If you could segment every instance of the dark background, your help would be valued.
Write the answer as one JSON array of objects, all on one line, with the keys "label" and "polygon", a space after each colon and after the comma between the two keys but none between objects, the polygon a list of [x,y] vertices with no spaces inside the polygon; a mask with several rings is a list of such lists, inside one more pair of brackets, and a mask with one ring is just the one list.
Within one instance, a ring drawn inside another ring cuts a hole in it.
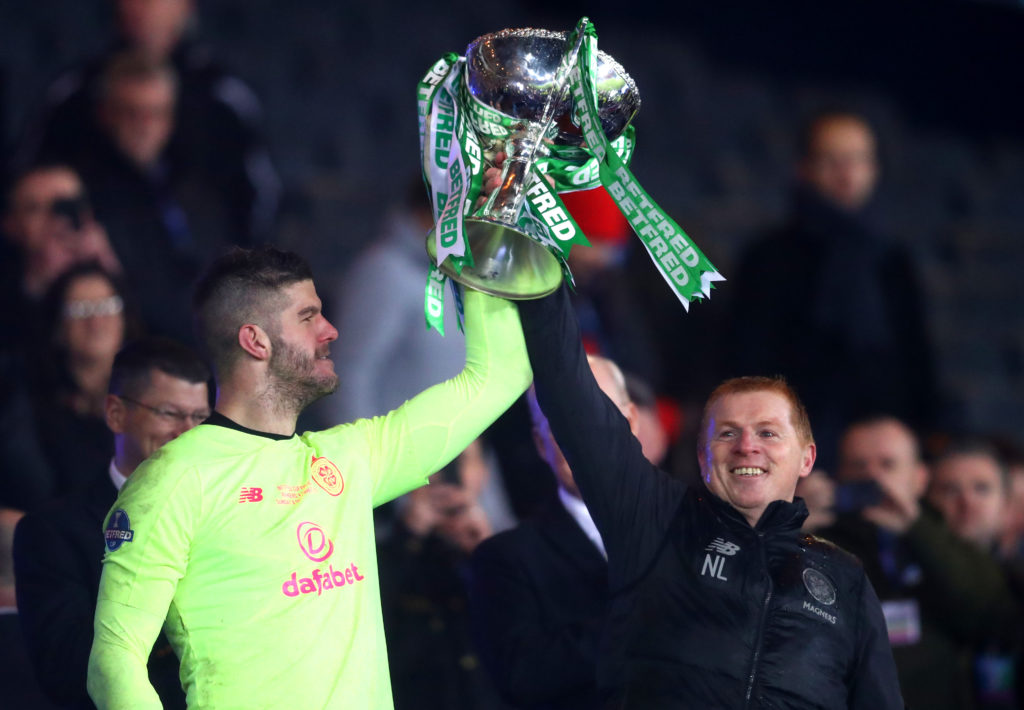
[{"label": "dark background", "polygon": [[[879,204],[892,236],[913,248],[925,280],[931,329],[952,424],[1018,434],[1024,424],[1024,296],[1018,285],[1024,270],[1024,131],[1020,71],[1024,64],[1024,9],[1010,2],[678,2],[568,2],[440,3],[338,2],[334,0],[200,0],[200,31],[226,65],[250,84],[262,100],[268,141],[287,190],[278,242],[312,257],[327,292],[351,257],[374,238],[382,214],[401,197],[408,177],[418,169],[414,88],[421,75],[444,51],[461,51],[475,36],[517,25],[569,30],[584,13],[596,23],[602,48],[617,58],[635,78],[643,97],[633,170],[649,193],[685,228],[726,276],[751,233],[779,219],[785,211],[799,122],[817,107],[844,105],[866,112],[878,128],[885,171]],[[106,0],[0,1],[0,138],[9,151],[48,85],[62,70],[100,50],[109,40],[110,8]],[[663,327],[687,327],[681,308],[677,320]]]}]

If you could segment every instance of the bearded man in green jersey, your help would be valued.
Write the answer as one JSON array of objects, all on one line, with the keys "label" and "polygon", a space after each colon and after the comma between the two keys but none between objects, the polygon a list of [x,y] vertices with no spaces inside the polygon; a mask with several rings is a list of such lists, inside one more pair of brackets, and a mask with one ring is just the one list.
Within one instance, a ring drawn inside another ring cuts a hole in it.
[{"label": "bearded man in green jersey", "polygon": [[89,670],[89,693],[100,709],[160,707],[146,676],[145,660],[162,624],[181,660],[181,678],[190,708],[392,708],[380,604],[371,509],[427,482],[427,477],[453,458],[523,392],[532,378],[514,305],[473,291],[465,294],[467,353],[465,370],[450,380],[430,388],[386,415],[296,435],[295,423],[304,406],[337,388],[338,377],[327,352],[339,334],[323,316],[309,266],[298,256],[266,248],[258,251],[236,250],[215,263],[199,285],[195,298],[196,328],[213,364],[218,388],[214,415],[160,450],[134,473],[110,512],[104,533],[107,542]]}]

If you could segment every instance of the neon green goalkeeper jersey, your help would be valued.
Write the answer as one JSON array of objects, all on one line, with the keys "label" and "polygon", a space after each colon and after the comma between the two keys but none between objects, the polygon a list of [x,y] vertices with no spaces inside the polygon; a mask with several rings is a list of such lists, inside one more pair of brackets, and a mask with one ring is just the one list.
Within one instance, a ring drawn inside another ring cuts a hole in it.
[{"label": "neon green goalkeeper jersey", "polygon": [[427,390],[385,416],[288,438],[249,431],[218,415],[164,446],[130,477],[109,514],[104,531],[107,544],[95,621],[95,637],[89,668],[89,693],[101,709],[161,707],[145,673],[148,654],[162,623],[181,661],[181,677],[189,708],[300,708],[392,708],[373,532],[372,508],[425,483],[427,477],[452,459],[524,391],[531,377],[515,306],[477,293],[466,293],[467,365],[457,377]]}]

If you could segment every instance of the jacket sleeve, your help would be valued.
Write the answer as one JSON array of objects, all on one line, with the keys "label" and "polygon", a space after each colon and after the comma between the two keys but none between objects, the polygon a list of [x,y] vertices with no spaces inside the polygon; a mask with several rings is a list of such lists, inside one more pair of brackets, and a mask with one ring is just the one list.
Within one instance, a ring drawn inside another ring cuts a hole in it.
[{"label": "jacket sleeve", "polygon": [[848,685],[849,689],[848,707],[852,710],[900,710],[905,707],[901,694],[896,668],[879,599],[866,575],[862,575],[862,587],[856,639],[856,654],[852,678]]},{"label": "jacket sleeve", "polygon": [[589,367],[581,342],[578,323],[569,303],[566,287],[553,294],[543,299],[520,302],[519,306],[539,404],[548,420],[555,439],[570,465],[576,483],[605,543],[611,568],[618,569],[624,578],[613,573],[613,585],[626,583],[643,569],[648,558],[644,551],[654,552],[679,505],[685,487],[647,461],[621,412],[600,390]]},{"label": "jacket sleeve", "polygon": [[517,706],[531,706],[558,698],[576,698],[582,693],[593,693],[598,642],[602,628],[601,620],[552,622],[551,615],[544,612],[543,589],[538,586],[506,533],[483,542],[474,553],[471,562],[470,603],[475,642],[490,675],[503,697]]},{"label": "jacket sleeve", "polygon": [[[83,566],[74,547],[48,517],[37,512],[24,517],[16,528],[13,547],[19,618],[39,685],[52,700],[60,704],[87,703],[86,684],[86,671],[92,640],[92,625],[95,602],[94,582],[81,574]],[[95,529],[97,560],[100,554],[100,533]]]}]

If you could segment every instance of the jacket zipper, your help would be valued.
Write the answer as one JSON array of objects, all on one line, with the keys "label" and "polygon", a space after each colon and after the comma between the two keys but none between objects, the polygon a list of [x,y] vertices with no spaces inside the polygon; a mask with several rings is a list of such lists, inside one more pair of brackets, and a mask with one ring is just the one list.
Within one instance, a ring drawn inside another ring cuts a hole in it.
[{"label": "jacket zipper", "polygon": [[773,582],[768,567],[765,542],[763,532],[757,532],[758,544],[762,560],[763,571],[767,579],[767,590],[762,603],[762,607],[758,625],[758,630],[745,697],[745,707],[750,708],[753,689],[756,681],[759,658],[763,641],[764,628],[769,604],[773,594]]}]

